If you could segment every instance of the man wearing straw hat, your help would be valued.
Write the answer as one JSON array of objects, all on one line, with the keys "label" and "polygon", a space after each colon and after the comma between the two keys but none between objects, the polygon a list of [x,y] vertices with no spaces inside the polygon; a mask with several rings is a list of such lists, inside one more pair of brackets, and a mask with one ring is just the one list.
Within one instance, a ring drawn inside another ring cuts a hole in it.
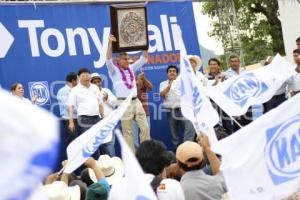
[{"label": "man wearing straw hat", "polygon": [[188,58],[190,62],[194,72],[197,80],[199,80],[202,86],[207,86],[208,80],[203,74],[203,73],[199,71],[202,65],[202,62],[199,56],[195,55],[189,55]]}]

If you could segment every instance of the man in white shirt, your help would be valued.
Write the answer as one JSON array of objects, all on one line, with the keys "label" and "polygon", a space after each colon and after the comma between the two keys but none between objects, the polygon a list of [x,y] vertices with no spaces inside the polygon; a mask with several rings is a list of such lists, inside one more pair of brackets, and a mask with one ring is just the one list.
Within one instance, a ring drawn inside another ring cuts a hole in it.
[{"label": "man in white shirt", "polygon": [[[95,84],[98,87],[103,98],[102,99],[103,103],[104,115],[107,116],[112,112],[117,103],[117,99],[114,95],[109,88],[103,88],[103,78],[97,73],[92,73],[91,76],[91,83]],[[107,154],[111,157],[115,156],[115,146],[114,148],[115,142],[115,137],[113,133],[112,136],[112,140],[109,142],[102,144],[101,143],[100,150],[101,154]]]},{"label": "man in white shirt", "polygon": [[240,60],[238,56],[236,55],[231,55],[229,58],[229,65],[230,65],[227,71],[226,72],[226,79],[231,78],[231,77],[239,75],[244,73],[244,71],[240,66]]},{"label": "man in white shirt", "polygon": [[208,80],[201,71],[199,71],[202,65],[202,62],[199,56],[195,55],[189,55],[188,58],[191,64],[193,70],[195,74],[197,80],[200,81],[201,85],[205,87],[206,86],[208,85]]},{"label": "man in white shirt", "polygon": [[[283,83],[280,88],[276,91],[274,95],[271,99],[264,103],[263,104],[263,112],[264,114],[269,111],[275,108],[285,101],[287,100],[287,90],[289,82],[292,79],[289,79]],[[264,64],[264,67],[272,62],[272,57],[268,58],[267,58]]]},{"label": "man in white shirt", "polygon": [[300,49],[296,49],[293,51],[293,55],[294,61],[296,65],[295,69],[296,73],[289,79],[288,84],[290,92],[291,90],[292,97],[300,92]]},{"label": "man in white shirt", "polygon": [[[245,72],[240,66],[240,58],[236,55],[231,55],[229,58],[229,68],[226,72],[226,77],[227,79],[232,77],[240,75],[245,73]],[[245,115],[243,115],[239,117],[235,117],[235,118],[242,126],[246,126],[248,124],[252,122],[252,107],[250,106]],[[231,133],[235,132],[241,128],[236,124],[236,123],[232,121],[232,128]]]},{"label": "man in white shirt", "polygon": [[133,143],[132,124],[134,118],[140,129],[140,142],[150,139],[149,128],[147,121],[146,114],[140,101],[137,97],[137,90],[135,77],[134,73],[147,62],[148,55],[147,51],[143,51],[143,54],[138,61],[130,65],[130,58],[128,54],[124,52],[119,54],[115,63],[113,63],[112,56],[112,42],[116,42],[116,39],[112,34],[109,38],[109,42],[106,57],[106,63],[108,70],[109,75],[113,83],[114,91],[119,103],[125,100],[128,95],[133,91],[133,96],[132,101],[126,112],[124,114],[121,120],[122,131],[125,138],[132,151],[135,152],[135,148]]},{"label": "man in white shirt", "polygon": [[265,113],[269,111],[278,106],[286,100],[287,100],[286,94],[288,81],[286,81],[276,92],[274,96],[268,101],[263,104],[263,113]]},{"label": "man in white shirt", "polygon": [[160,96],[163,97],[163,102],[164,108],[168,109],[167,115],[170,129],[172,137],[172,142],[174,146],[174,151],[180,143],[180,138],[179,129],[183,129],[184,133],[183,134],[183,141],[193,141],[195,136],[195,131],[193,126],[191,122],[184,117],[183,117],[180,106],[180,89],[179,80],[177,79],[178,73],[178,67],[171,65],[167,69],[167,74],[168,80],[161,82],[159,90],[160,92]]},{"label": "man in white shirt", "polygon": [[[77,109],[78,119],[79,130],[80,128],[79,134],[83,133],[95,124],[100,121],[100,119],[104,117],[102,102],[102,97],[100,93],[99,88],[93,84],[90,83],[91,79],[90,71],[86,68],[81,68],[78,73],[79,79],[79,83],[76,87],[72,88],[69,99],[69,128],[72,133],[75,129],[74,118],[74,107],[78,108]],[[98,151],[92,156],[97,159],[100,155]]]}]

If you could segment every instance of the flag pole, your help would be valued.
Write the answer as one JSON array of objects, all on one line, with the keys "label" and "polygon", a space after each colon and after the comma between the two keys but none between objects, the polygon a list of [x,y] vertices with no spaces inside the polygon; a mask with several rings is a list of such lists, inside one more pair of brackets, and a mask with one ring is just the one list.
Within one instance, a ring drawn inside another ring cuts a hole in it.
[{"label": "flag pole", "polygon": [[65,168],[65,166],[63,166],[59,172],[57,172],[59,175],[62,174]]},{"label": "flag pole", "polygon": [[[229,116],[231,120],[235,122],[240,128],[243,128],[243,126],[233,117],[226,112],[214,101],[214,102],[222,111],[223,112],[228,116]],[[221,117],[222,119],[222,116]]]},{"label": "flag pole", "polygon": [[[229,116],[231,120],[235,122],[240,128],[244,128],[243,127],[237,120],[222,109],[221,106],[219,106],[217,102],[213,101],[222,111],[223,112],[228,116]],[[211,100],[213,99],[211,98],[210,98]],[[206,91],[204,92],[206,93]],[[204,94],[206,95],[208,94]]]},{"label": "flag pole", "polygon": [[241,128],[243,128],[243,126],[233,117],[229,115],[225,112],[231,119],[232,120]]}]

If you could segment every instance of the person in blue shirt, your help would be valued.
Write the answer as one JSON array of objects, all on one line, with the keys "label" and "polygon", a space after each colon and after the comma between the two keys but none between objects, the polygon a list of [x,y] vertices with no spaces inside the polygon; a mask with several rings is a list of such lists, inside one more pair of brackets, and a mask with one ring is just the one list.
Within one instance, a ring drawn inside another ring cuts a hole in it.
[{"label": "person in blue shirt", "polygon": [[92,169],[96,177],[97,181],[89,186],[88,185],[87,194],[87,200],[107,200],[110,191],[110,187],[101,169],[97,164],[96,160],[95,160],[91,157],[90,159],[89,157],[85,163],[85,164],[87,167]]},{"label": "person in blue shirt", "polygon": [[227,71],[226,72],[226,79],[230,78],[234,76],[236,76],[244,73],[244,71],[240,66],[240,60],[238,56],[236,55],[231,55],[229,58],[229,67]]},{"label": "person in blue shirt", "polygon": [[76,112],[75,114],[75,118],[74,123],[76,124],[75,126],[75,130],[76,131],[72,132],[68,129],[69,124],[68,105],[69,94],[70,94],[72,88],[76,86],[78,82],[77,79],[77,74],[73,72],[71,72],[67,74],[66,78],[66,82],[65,86],[64,86],[58,90],[57,97],[59,108],[61,120],[62,123],[65,131],[66,141],[66,145],[67,145],[75,139],[78,135],[78,127],[76,117],[77,119]]}]

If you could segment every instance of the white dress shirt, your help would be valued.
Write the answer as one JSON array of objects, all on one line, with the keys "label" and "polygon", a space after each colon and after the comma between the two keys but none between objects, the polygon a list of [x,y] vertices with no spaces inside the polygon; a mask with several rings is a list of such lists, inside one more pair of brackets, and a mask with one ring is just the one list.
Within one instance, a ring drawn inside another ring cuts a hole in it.
[{"label": "white dress shirt", "polygon": [[198,71],[197,70],[195,75],[197,80],[200,81],[201,85],[205,87],[206,86],[208,85],[208,80],[204,75],[202,72]]},{"label": "white dress shirt", "polygon": [[286,93],[287,92],[288,82],[289,81],[287,81],[283,83],[280,88],[276,91],[274,95],[281,95]]},{"label": "white dress shirt", "polygon": [[222,77],[226,77],[226,74],[222,72],[219,74],[219,80],[216,84],[216,85],[212,85],[216,82],[215,77],[211,78],[213,76],[208,75],[206,76],[207,82],[207,86],[215,86],[219,84],[222,83]]},{"label": "white dress shirt", "polygon": [[234,76],[240,75],[245,73],[245,70],[242,68],[239,69],[239,73],[238,75],[236,71],[234,71],[230,66],[229,69],[225,72],[226,74],[226,79],[228,79]]},{"label": "white dress shirt", "polygon": [[[133,90],[133,97],[136,97],[137,95],[137,90],[135,78],[134,72],[135,74],[136,70],[143,66],[147,61],[147,59],[143,56],[141,56],[140,59],[133,64],[129,66],[133,74],[133,83],[132,81],[133,86],[131,89],[127,88],[127,87],[122,79],[122,76],[117,66],[114,65],[112,59],[108,60],[106,60],[106,64],[108,68],[109,75],[112,80],[113,84],[113,88],[117,98],[126,98]],[[125,74],[127,82],[131,84],[130,75],[128,71],[128,70],[123,70]]]},{"label": "white dress shirt", "polygon": [[[177,79],[173,81],[170,89],[166,96],[165,96],[163,104],[165,108],[179,108],[180,106],[180,86],[179,82],[180,78],[178,76]],[[160,90],[160,92],[164,90],[168,85],[169,84],[169,80],[167,80],[160,83],[159,92]]]},{"label": "white dress shirt", "polygon": [[113,109],[117,104],[117,99],[113,93],[112,93],[110,89],[106,88],[101,88],[100,93],[103,98],[105,92],[106,93],[108,94],[108,97],[106,101],[103,101],[103,105],[104,113],[105,116],[108,116]]},{"label": "white dress shirt", "polygon": [[72,106],[77,108],[77,112],[78,116],[82,115],[93,116],[99,115],[99,106],[102,102],[102,97],[100,93],[99,89],[96,85],[92,84],[91,83],[89,87],[84,86],[79,83],[78,85],[71,89],[71,91],[69,99],[69,106]]},{"label": "white dress shirt", "polygon": [[289,89],[290,90],[294,92],[296,92],[300,91],[300,73],[298,73],[294,74],[288,81]]}]

